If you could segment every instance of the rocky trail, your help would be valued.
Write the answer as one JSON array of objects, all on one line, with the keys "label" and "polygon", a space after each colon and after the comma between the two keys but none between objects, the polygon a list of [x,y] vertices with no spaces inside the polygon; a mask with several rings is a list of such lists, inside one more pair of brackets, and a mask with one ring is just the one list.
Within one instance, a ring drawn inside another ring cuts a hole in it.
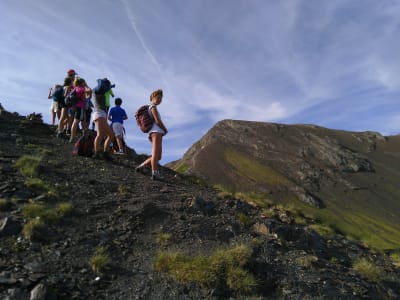
[{"label": "rocky trail", "polygon": [[[264,208],[255,207],[230,195],[223,195],[211,187],[195,183],[192,178],[183,177],[168,168],[162,169],[166,177],[164,181],[150,181],[150,174],[136,173],[134,169],[145,157],[131,150],[128,155],[114,155],[111,162],[71,155],[72,145],[66,140],[56,138],[51,127],[34,118],[25,117],[2,111],[0,120],[0,299],[254,299],[400,299],[400,271],[385,254],[373,251],[354,241],[349,241],[339,234],[326,240],[309,227],[315,221],[306,219],[297,223],[290,212],[278,207]],[[236,288],[234,281],[225,278],[226,270],[218,274],[218,279],[206,283],[193,279],[177,280],[177,275],[155,267],[157,255],[171,251],[193,257],[209,257],[218,249],[229,249],[237,245],[247,245],[251,255],[240,267],[255,280],[250,288]],[[29,236],[26,228],[29,221],[25,208],[34,203],[56,208],[61,203],[68,203],[73,208],[60,218],[37,229]],[[20,157],[27,156],[40,157],[37,176],[42,185],[32,183],[16,164]],[[361,274],[355,270],[353,262],[360,258],[373,262],[383,275],[378,279]],[[96,270],[92,258],[98,248],[104,249],[108,257],[107,265]]]}]

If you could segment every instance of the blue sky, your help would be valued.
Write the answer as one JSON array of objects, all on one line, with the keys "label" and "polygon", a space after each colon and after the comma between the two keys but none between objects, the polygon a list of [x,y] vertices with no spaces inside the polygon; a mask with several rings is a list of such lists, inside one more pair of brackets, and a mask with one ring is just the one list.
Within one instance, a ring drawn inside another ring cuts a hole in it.
[{"label": "blue sky", "polygon": [[399,97],[400,93],[400,1],[353,0],[349,1],[291,0],[274,1],[270,0],[167,0],[69,0],[0,0],[0,101],[7,110],[25,114],[41,111],[46,122],[50,122],[50,102],[47,98],[48,88],[62,82],[68,69],[73,68],[94,88],[97,78],[108,77],[116,86],[114,94],[121,99],[130,119],[125,124],[128,135],[128,145],[140,153],[150,153],[150,143],[137,127],[133,115],[136,109],[149,101],[149,94],[160,87],[164,90],[164,98],[159,110],[170,133],[165,137],[162,164],[180,158],[189,147],[200,138],[218,121],[224,119],[240,119],[291,124],[300,123],[314,124],[330,128],[357,131],[377,131],[385,135],[397,134],[400,127]]}]

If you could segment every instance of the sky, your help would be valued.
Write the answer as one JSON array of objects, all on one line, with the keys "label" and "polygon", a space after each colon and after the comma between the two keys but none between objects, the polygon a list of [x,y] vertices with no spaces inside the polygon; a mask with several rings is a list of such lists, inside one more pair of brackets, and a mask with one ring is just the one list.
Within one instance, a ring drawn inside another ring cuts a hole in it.
[{"label": "sky", "polygon": [[68,0],[0,0],[0,101],[6,110],[24,115],[34,112],[42,114],[46,123],[51,123],[50,102],[47,98],[49,88],[57,83],[62,83],[68,69],[73,69],[94,88],[98,78],[108,77],[115,85],[114,94],[121,99],[129,118],[125,123],[128,145],[138,153],[151,154],[151,146],[146,135],[139,131],[133,114],[139,106],[148,103],[151,92],[160,88],[164,91],[163,101],[158,110],[169,132],[164,138],[162,164],[178,159],[217,122],[224,119],[233,119],[290,124],[313,124],[329,128],[353,131],[375,131],[385,135],[399,134],[400,125],[399,97],[400,93],[400,1],[384,0],[280,0]]}]

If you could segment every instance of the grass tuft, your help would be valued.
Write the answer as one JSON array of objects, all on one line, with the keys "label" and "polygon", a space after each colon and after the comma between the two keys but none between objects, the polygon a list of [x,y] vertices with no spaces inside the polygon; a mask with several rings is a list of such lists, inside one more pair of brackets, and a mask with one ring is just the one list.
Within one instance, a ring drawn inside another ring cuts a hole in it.
[{"label": "grass tuft", "polygon": [[15,166],[20,170],[21,174],[25,177],[34,177],[38,175],[39,166],[42,158],[37,156],[23,155],[16,161]]},{"label": "grass tuft", "polygon": [[36,237],[40,235],[40,231],[46,227],[46,226],[42,219],[38,218],[36,218],[29,221],[24,225],[23,230],[23,234],[27,239],[32,240]]},{"label": "grass tuft", "polygon": [[166,246],[170,243],[172,236],[172,234],[170,233],[159,233],[157,236],[157,243],[161,246]]},{"label": "grass tuft", "polygon": [[250,228],[254,223],[254,221],[247,215],[243,213],[238,213],[238,215],[237,216],[241,225],[246,228]]},{"label": "grass tuft", "polygon": [[299,266],[306,268],[308,268],[312,266],[312,265],[318,261],[318,257],[317,257],[314,255],[304,255],[306,256],[301,256],[296,258],[295,261],[295,263]]},{"label": "grass tuft", "polygon": [[158,253],[155,263],[155,269],[170,274],[177,282],[193,282],[210,287],[224,285],[232,291],[236,293],[249,293],[256,285],[256,281],[253,276],[243,269],[250,259],[252,251],[250,247],[242,244],[228,249],[217,250],[209,256],[198,256],[190,257],[178,252],[162,252]]},{"label": "grass tuft", "polygon": [[353,264],[353,269],[363,277],[367,279],[368,281],[373,282],[380,282],[384,280],[385,274],[383,268],[380,267],[371,262],[364,258],[358,258]]},{"label": "grass tuft", "polygon": [[93,271],[97,274],[98,274],[105,270],[110,263],[110,258],[105,247],[97,247],[93,255],[90,260],[90,265]]},{"label": "grass tuft", "polygon": [[390,254],[390,257],[393,263],[396,267],[400,267],[400,250],[396,251]]},{"label": "grass tuft", "polygon": [[74,208],[72,203],[70,202],[63,202],[58,204],[55,210],[56,210],[57,214],[58,214],[62,217],[66,216],[71,214]]}]

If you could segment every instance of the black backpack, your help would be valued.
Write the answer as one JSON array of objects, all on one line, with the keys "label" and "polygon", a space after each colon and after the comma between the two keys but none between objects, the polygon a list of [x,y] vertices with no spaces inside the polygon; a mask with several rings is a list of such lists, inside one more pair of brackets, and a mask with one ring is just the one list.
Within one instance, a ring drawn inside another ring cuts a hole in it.
[{"label": "black backpack", "polygon": [[59,102],[63,102],[64,100],[64,88],[61,86],[57,86],[54,90],[52,95],[53,101]]},{"label": "black backpack", "polygon": [[73,89],[65,98],[65,103],[68,107],[72,107],[74,105],[78,103],[79,99],[78,97],[75,89]]}]

